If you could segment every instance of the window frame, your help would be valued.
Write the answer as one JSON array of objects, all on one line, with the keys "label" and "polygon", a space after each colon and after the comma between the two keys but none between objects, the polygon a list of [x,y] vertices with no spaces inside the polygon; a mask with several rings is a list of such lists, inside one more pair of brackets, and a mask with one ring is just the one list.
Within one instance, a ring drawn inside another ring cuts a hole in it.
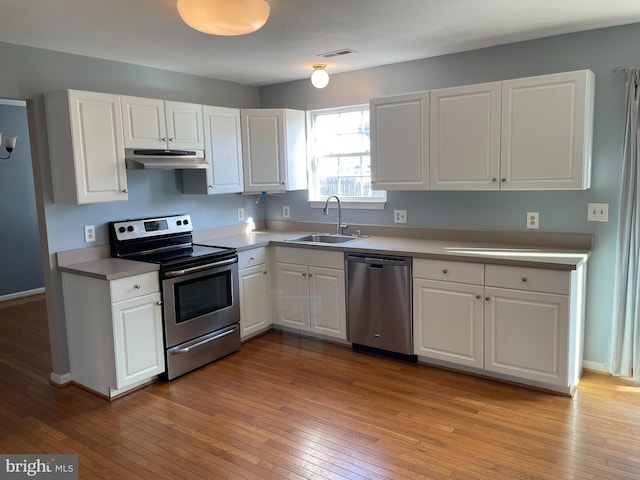
[{"label": "window frame", "polygon": [[[358,104],[355,105],[317,109],[307,111],[307,130],[309,133],[307,145],[308,152],[308,202],[312,208],[323,208],[327,199],[321,199],[315,196],[317,190],[316,173],[315,137],[314,132],[315,116],[325,114],[335,114],[366,110],[369,111],[369,104]],[[340,197],[342,207],[350,209],[363,209],[380,210],[384,209],[387,201],[387,194],[386,190],[377,190],[385,193],[384,196],[376,197]],[[369,146],[369,158],[371,150]]]}]

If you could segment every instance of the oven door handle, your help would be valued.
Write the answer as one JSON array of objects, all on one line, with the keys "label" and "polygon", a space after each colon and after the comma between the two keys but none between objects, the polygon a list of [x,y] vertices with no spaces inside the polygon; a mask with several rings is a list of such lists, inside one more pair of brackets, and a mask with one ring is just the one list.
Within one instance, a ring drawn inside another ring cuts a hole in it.
[{"label": "oven door handle", "polygon": [[239,328],[235,325],[215,335],[211,336],[192,344],[189,344],[188,346],[177,349],[170,349],[167,353],[174,354],[180,354],[187,353],[196,348],[223,337],[233,333]]},{"label": "oven door handle", "polygon": [[192,267],[184,269],[165,272],[165,277],[175,277],[182,276],[187,274],[204,270],[223,266],[232,264],[237,262],[237,257],[233,258],[208,264]]}]

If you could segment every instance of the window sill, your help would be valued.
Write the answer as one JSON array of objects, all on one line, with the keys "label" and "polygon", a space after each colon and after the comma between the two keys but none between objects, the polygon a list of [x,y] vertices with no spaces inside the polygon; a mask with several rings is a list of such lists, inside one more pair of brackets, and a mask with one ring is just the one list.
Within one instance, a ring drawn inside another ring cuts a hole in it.
[{"label": "window sill", "polygon": [[[386,200],[362,201],[357,201],[341,200],[341,209],[368,210],[382,210],[385,208]],[[324,208],[325,200],[309,200],[310,208],[316,208],[320,209]],[[332,199],[329,203],[329,208],[335,208],[336,202]]]}]

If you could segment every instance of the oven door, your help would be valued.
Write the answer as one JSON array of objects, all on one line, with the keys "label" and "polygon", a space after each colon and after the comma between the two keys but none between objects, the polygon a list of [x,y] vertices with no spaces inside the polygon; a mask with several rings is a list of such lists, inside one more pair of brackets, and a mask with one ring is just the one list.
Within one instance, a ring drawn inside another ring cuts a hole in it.
[{"label": "oven door", "polygon": [[165,332],[165,346],[169,348],[237,323],[240,319],[239,302],[237,256],[217,262],[165,272],[162,285]]}]

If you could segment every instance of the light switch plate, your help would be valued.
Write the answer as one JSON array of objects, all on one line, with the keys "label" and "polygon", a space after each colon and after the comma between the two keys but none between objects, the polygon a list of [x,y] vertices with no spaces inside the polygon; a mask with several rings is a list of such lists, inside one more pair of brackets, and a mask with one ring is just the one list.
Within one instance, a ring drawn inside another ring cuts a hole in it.
[{"label": "light switch plate", "polygon": [[587,220],[589,221],[608,222],[608,211],[609,203],[588,203],[588,211]]},{"label": "light switch plate", "polygon": [[282,209],[282,214],[283,218],[290,218],[290,207],[288,206],[283,206]]},{"label": "light switch plate", "polygon": [[238,208],[237,213],[237,220],[240,221],[244,221],[245,216],[244,215],[244,209],[242,208]]}]

